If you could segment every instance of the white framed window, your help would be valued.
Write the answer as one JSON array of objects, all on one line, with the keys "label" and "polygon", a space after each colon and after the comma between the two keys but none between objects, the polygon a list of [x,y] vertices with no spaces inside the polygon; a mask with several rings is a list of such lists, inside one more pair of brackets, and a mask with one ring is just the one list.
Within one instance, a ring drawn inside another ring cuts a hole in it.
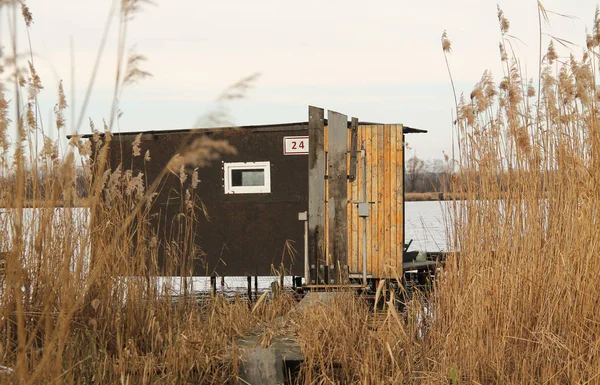
[{"label": "white framed window", "polygon": [[271,193],[270,172],[270,161],[263,161],[261,162],[239,162],[223,163],[224,177],[224,186],[225,194]]}]

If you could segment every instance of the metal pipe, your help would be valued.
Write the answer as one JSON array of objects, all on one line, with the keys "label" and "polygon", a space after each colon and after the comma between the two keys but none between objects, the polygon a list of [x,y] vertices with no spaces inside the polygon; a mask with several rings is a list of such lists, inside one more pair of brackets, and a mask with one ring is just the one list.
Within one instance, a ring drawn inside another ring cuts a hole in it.
[{"label": "metal pipe", "polygon": [[305,279],[305,283],[306,285],[310,284],[310,264],[309,260],[308,239],[308,220],[304,220],[304,247],[305,269],[305,273],[304,271]]},{"label": "metal pipe", "polygon": [[[367,229],[367,215],[363,219],[363,285],[366,286],[367,284]],[[363,141],[361,145],[361,152],[363,167],[363,202],[366,203],[368,202],[367,195],[367,168],[366,157],[365,142]]]}]

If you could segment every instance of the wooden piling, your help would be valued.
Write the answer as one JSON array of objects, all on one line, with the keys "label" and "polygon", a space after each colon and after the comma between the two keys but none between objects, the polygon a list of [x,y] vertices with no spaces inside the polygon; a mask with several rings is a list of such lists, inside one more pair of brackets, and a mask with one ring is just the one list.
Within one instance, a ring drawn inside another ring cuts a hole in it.
[{"label": "wooden piling", "polygon": [[254,276],[254,280],[255,294],[255,299],[258,299],[258,276]]},{"label": "wooden piling", "polygon": [[216,277],[217,276],[213,275],[210,278],[211,294],[214,298],[216,295]]},{"label": "wooden piling", "polygon": [[325,263],[325,256],[324,254],[325,244],[325,168],[326,162],[324,144],[324,110],[317,107],[309,106],[309,122],[308,126],[309,140],[308,171],[308,180],[309,194],[308,198],[309,254],[308,252],[310,264],[318,268],[311,270],[311,280],[315,283],[319,283],[319,266]]},{"label": "wooden piling", "polygon": [[247,289],[248,301],[251,301],[252,299],[252,278],[251,276],[247,276]]},{"label": "wooden piling", "polygon": [[327,156],[328,166],[328,186],[329,198],[328,203],[329,263],[335,272],[335,266],[340,266],[339,274],[330,274],[330,278],[327,283],[348,283],[347,271],[348,261],[347,257],[348,249],[347,219],[348,205],[347,187],[348,179],[348,127],[347,116],[333,111],[328,111],[328,152]]}]

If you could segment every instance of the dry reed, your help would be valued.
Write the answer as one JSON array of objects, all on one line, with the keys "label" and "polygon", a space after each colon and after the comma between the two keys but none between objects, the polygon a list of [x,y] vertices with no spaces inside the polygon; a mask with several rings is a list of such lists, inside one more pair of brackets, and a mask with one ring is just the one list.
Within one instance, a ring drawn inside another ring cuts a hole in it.
[{"label": "dry reed", "polygon": [[[487,71],[468,98],[457,98],[457,150],[450,194],[463,199],[453,203],[447,217],[456,250],[435,282],[435,290],[427,299],[418,293],[398,311],[393,293],[381,313],[373,313],[361,298],[344,295],[301,312],[291,311],[295,300],[285,295],[249,307],[245,301],[219,298],[200,304],[185,297],[174,305],[157,281],[157,229],[152,228],[148,207],[158,188],[147,184],[144,176],[124,166],[107,169],[107,148],[111,141],[109,122],[104,137],[96,132],[91,142],[75,137],[63,152],[46,137],[40,153],[33,144],[40,126],[36,116],[36,97],[43,85],[32,64],[12,78],[2,78],[0,95],[0,198],[3,208],[0,229],[4,263],[0,301],[0,366],[0,383],[235,383],[238,379],[236,339],[264,326],[264,344],[279,331],[272,329],[273,321],[283,316],[289,331],[301,344],[305,360],[296,379],[296,383],[599,383],[600,277],[598,221],[600,217],[600,166],[597,75],[600,40],[600,21],[598,13],[582,59],[558,57],[552,43],[543,59],[537,81],[523,78],[516,59],[508,53],[510,23],[499,10],[502,39],[500,49],[505,71],[498,86]],[[232,149],[225,143],[202,142],[190,153],[184,152],[163,170],[181,177],[182,225],[170,257],[179,262],[173,274],[187,276],[197,247],[190,241],[196,215],[203,215],[191,190],[196,181],[180,171],[183,163],[199,167]],[[137,78],[149,75],[139,68],[140,55],[129,60],[130,69],[119,68],[114,95]],[[83,167],[88,214],[73,207],[81,200],[76,167]],[[56,112],[57,127],[68,126],[64,113],[68,105],[60,84]],[[123,3],[121,43],[124,47],[125,24],[141,3],[131,0]],[[11,123],[7,93],[11,89],[26,100],[11,107],[18,114]],[[18,71],[16,46],[11,57],[0,57],[2,66]],[[132,155],[153,161],[138,139],[132,146]],[[11,124],[17,125],[18,138],[11,146],[7,134]],[[0,11],[17,14],[17,3],[3,2]],[[445,54],[451,52],[451,44],[445,33],[441,44]],[[21,9],[27,27],[33,22],[30,11]],[[248,86],[246,82],[228,93],[235,97]]]}]

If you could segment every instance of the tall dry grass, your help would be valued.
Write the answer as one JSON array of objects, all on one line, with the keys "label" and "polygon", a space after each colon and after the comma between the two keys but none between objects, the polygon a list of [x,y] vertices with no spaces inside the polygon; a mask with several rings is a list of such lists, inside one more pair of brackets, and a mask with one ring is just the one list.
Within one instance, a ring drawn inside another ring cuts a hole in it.
[{"label": "tall dry grass", "polygon": [[[279,333],[297,338],[306,359],[294,381],[303,383],[600,383],[599,251],[600,177],[597,76],[600,39],[600,20],[597,14],[582,58],[558,58],[553,43],[542,57],[538,79],[525,79],[509,50],[508,19],[499,11],[502,38],[501,55],[506,70],[497,85],[487,71],[469,97],[457,97],[455,131],[458,140],[451,194],[465,198],[452,204],[449,215],[453,245],[461,252],[450,257],[428,298],[417,294],[398,311],[393,293],[381,313],[374,313],[360,297],[341,295],[333,301],[296,312],[293,299],[285,295],[250,307],[245,302],[216,299],[202,303],[186,297],[175,303],[163,295],[157,280],[157,232],[147,215],[156,187],[124,165],[108,170],[106,156],[117,107],[112,108],[104,134],[85,142],[76,136],[64,150],[43,135],[37,111],[37,97],[43,86],[32,61],[23,68],[17,46],[1,58],[3,68],[0,97],[0,198],[3,208],[0,224],[0,245],[5,261],[0,294],[0,366],[0,383],[141,383],[237,383],[239,371],[237,338],[262,328],[265,344]],[[145,76],[138,56],[125,61],[126,24],[142,2],[124,1],[120,13],[120,55],[114,95],[138,76]],[[199,212],[190,189],[195,179],[181,177],[182,225],[172,257],[186,259],[195,252],[189,237]],[[61,85],[57,85],[56,125],[61,136],[69,125],[77,128],[82,118],[68,123],[64,115],[69,107]],[[16,22],[31,24],[32,14],[18,2],[2,2],[0,10]],[[87,211],[79,210],[77,167],[84,169]],[[223,142],[200,146],[209,160],[222,151],[233,151]],[[165,167],[164,173],[178,173],[184,154]],[[235,96],[248,85],[245,81],[224,94],[223,101]],[[130,155],[153,159],[137,145]],[[452,47],[445,34],[441,45],[447,54]],[[285,331],[272,327],[280,320],[285,319]],[[173,274],[187,275],[186,264]],[[16,128],[17,136],[10,140],[9,129]],[[540,19],[548,15],[540,3]],[[222,118],[220,111],[208,120]]]},{"label": "tall dry grass", "polygon": [[[34,19],[27,6],[17,1],[0,2],[0,16],[10,19],[11,49],[0,56],[0,229],[1,271],[0,304],[0,383],[36,384],[42,383],[226,383],[236,376],[238,362],[231,358],[232,344],[236,338],[289,310],[290,299],[284,295],[274,302],[250,308],[245,301],[217,299],[201,303],[185,297],[174,303],[156,278],[158,272],[157,245],[159,230],[152,227],[149,209],[161,179],[149,183],[142,173],[134,172],[127,163],[110,169],[107,160],[109,146],[116,146],[110,134],[116,124],[118,107],[117,97],[125,87],[149,75],[139,67],[143,60],[140,55],[125,56],[127,25],[144,1],[128,0],[121,3],[117,14],[119,51],[114,90],[115,101],[100,133],[90,121],[93,138],[88,141],[77,136],[85,109],[77,120],[67,121],[68,104],[62,84],[44,85],[36,70],[33,51],[19,51],[17,32],[24,23],[27,32]],[[225,142],[205,139],[175,157],[164,169],[161,178],[170,173],[181,175],[181,226],[167,240],[174,244],[169,254],[178,263],[166,274],[186,276],[196,251],[190,239],[195,228],[195,220],[202,211],[193,190],[198,181],[195,173],[188,179],[181,171],[186,164],[201,166],[223,153],[235,151]],[[52,139],[39,117],[38,96],[45,87],[56,87],[55,137],[75,133],[66,148]],[[249,77],[229,88],[219,98],[219,104],[241,96],[253,78]],[[152,155],[140,148],[138,142],[127,156],[142,157],[150,163]],[[223,110],[219,110],[205,118],[214,124],[226,117]]]},{"label": "tall dry grass", "polygon": [[[509,48],[515,42],[509,34],[510,23],[500,9],[498,13],[501,35],[500,56],[505,70],[497,84],[487,70],[469,96],[457,96],[455,130],[457,140],[451,193],[465,199],[451,203],[448,215],[452,246],[460,252],[450,256],[434,284],[436,289],[426,301],[410,301],[401,319],[396,318],[391,307],[381,328],[369,328],[369,317],[363,308],[349,301],[306,316],[312,326],[301,335],[308,356],[307,381],[353,383],[550,383],[600,383],[600,236],[598,230],[600,218],[600,144],[598,70],[600,47],[600,19],[598,11],[582,56],[558,57],[555,45],[565,42],[554,38],[540,57],[540,71],[537,79],[527,79]],[[453,47],[444,32],[441,45],[447,57]],[[548,19],[550,14],[539,3],[540,19]]]},{"label": "tall dry grass", "polygon": [[[490,72],[485,72],[469,97],[461,97],[457,104],[458,172],[454,180],[454,189],[469,198],[453,206],[455,243],[461,255],[451,259],[437,284],[434,306],[436,317],[428,337],[437,340],[439,353],[432,359],[441,370],[453,369],[463,380],[485,383],[599,383],[600,301],[600,239],[597,228],[600,218],[600,172],[600,127],[598,123],[598,57],[600,41],[600,20],[596,11],[593,29],[587,40],[582,57],[558,57],[555,48],[556,40],[552,40],[541,60],[538,79],[525,79],[516,58],[510,54],[509,22],[500,9],[498,13],[502,39],[500,47],[504,70],[499,85],[494,84]],[[540,18],[547,18],[548,14],[540,3]],[[451,43],[445,42],[447,54]]]}]

